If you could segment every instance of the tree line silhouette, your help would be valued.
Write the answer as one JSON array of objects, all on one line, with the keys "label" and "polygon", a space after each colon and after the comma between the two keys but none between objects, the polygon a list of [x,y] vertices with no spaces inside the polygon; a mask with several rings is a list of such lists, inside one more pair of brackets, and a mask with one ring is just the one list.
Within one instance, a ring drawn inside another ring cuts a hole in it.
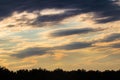
[{"label": "tree line silhouette", "polygon": [[4,67],[0,67],[0,80],[120,80],[120,70],[116,71],[112,70],[108,70],[101,72],[103,71],[97,71],[99,70],[95,71],[91,70],[87,71],[83,69],[79,70],[81,69],[69,71],[64,71],[61,69],[56,69],[52,71],[47,71],[49,70],[38,68],[40,69],[34,69],[30,70],[24,69],[20,70],[13,72],[15,71],[11,71],[7,69]]}]

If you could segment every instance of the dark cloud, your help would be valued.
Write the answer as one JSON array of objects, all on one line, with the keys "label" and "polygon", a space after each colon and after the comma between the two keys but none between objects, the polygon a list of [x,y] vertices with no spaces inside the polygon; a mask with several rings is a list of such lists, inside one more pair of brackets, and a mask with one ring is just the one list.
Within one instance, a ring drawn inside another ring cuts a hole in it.
[{"label": "dark cloud", "polygon": [[41,20],[39,16],[36,21],[38,22],[43,21],[41,22],[52,21],[58,21],[68,17],[84,13],[93,12],[96,14],[95,18],[96,18],[95,20],[99,23],[106,23],[108,22],[120,20],[120,15],[119,17],[120,11],[120,6],[119,6],[116,4],[113,3],[116,1],[110,0],[25,0],[27,1],[23,0],[0,0],[0,18],[1,20],[5,18],[4,17],[10,16],[14,11],[21,12],[25,11],[32,12],[36,10],[41,10],[49,8],[64,9],[77,9],[79,10],[70,11],[69,13],[69,11],[64,14],[51,16],[43,16],[42,15]]},{"label": "dark cloud", "polygon": [[[55,37],[59,37],[68,36],[72,35],[81,34],[92,32],[98,31],[98,29],[88,28],[83,28],[79,29],[69,29],[57,30],[51,33],[50,36]],[[99,29],[100,32],[102,29]]]},{"label": "dark cloud", "polygon": [[92,46],[92,43],[90,42],[74,42],[64,45],[56,47],[56,49],[71,50],[75,50],[78,49],[87,48]]},{"label": "dark cloud", "polygon": [[120,43],[114,43],[116,44],[112,44],[111,47],[114,48],[120,48]]},{"label": "dark cloud", "polygon": [[28,48],[18,52],[17,54],[12,54],[11,56],[19,58],[24,58],[38,55],[43,55],[48,53],[49,49],[50,48],[38,47],[34,47],[32,48]]},{"label": "dark cloud", "polygon": [[77,34],[81,34],[85,33],[92,32],[95,30],[91,28],[84,28],[82,29],[68,29],[58,30],[50,34],[52,37],[57,37],[68,36]]},{"label": "dark cloud", "polygon": [[72,9],[74,10],[70,9],[72,10],[66,11],[64,13],[52,15],[45,15],[37,17],[36,20],[31,24],[36,25],[43,25],[47,23],[45,22],[52,24],[60,23],[58,22],[68,17],[71,17],[75,15],[80,14],[80,11],[79,13],[80,10],[78,10],[74,9],[76,10]]},{"label": "dark cloud", "polygon": [[120,33],[114,33],[106,37],[102,40],[100,41],[105,42],[112,42],[110,41],[120,40]]}]

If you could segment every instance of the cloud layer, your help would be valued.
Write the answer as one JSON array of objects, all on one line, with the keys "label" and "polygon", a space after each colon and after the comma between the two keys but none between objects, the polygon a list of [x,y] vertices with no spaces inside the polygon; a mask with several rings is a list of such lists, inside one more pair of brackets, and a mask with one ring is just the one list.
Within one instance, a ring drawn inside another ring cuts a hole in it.
[{"label": "cloud layer", "polygon": [[[37,67],[41,67],[49,69],[58,68],[56,67],[67,69],[75,69],[79,68],[92,69],[99,69],[104,70],[104,66],[105,67],[109,70],[112,66],[113,68],[111,69],[119,69],[114,67],[119,67],[120,59],[119,61],[120,45],[120,29],[119,24],[120,18],[119,13],[120,15],[120,5],[117,1],[119,0],[0,0],[0,56],[0,64],[3,66],[11,67],[12,69],[25,68],[26,64],[27,66],[33,68]],[[31,63],[33,64],[29,64],[29,62]],[[116,63],[113,62],[116,61]]]},{"label": "cloud layer", "polygon": [[22,0],[18,1],[10,0],[1,0],[0,3],[0,9],[1,13],[0,14],[0,18],[3,19],[5,17],[10,16],[14,11],[18,12],[29,11],[27,12],[40,11],[46,9],[54,9],[52,8],[59,9],[77,9],[75,10],[68,11],[66,12],[61,14],[51,15],[47,15],[41,16],[36,19],[37,22],[44,21],[42,22],[53,21],[57,21],[65,19],[65,18],[80,14],[85,13],[92,12],[96,14],[95,18],[96,22],[101,23],[106,23],[108,22],[120,20],[119,13],[120,15],[120,6],[116,5],[118,4],[113,4],[117,1],[109,0],[89,0],[85,1],[81,0],[70,0],[72,1],[66,0],[49,0],[51,1],[47,0],[42,1],[40,0],[25,0],[27,1]]}]

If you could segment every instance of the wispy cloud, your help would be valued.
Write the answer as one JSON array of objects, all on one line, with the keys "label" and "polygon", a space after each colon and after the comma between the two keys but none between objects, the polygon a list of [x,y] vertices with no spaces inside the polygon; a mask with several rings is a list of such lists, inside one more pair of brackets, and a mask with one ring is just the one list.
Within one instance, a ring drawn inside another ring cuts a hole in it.
[{"label": "wispy cloud", "polygon": [[100,62],[105,63],[106,62],[117,61],[115,60],[119,61],[120,59],[120,54],[111,54],[103,58],[96,60],[96,62]]}]

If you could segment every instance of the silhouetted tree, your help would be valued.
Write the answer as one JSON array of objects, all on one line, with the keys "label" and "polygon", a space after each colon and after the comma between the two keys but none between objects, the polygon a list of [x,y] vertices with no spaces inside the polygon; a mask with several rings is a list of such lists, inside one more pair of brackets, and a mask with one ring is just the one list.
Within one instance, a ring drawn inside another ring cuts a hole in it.
[{"label": "silhouetted tree", "polygon": [[95,71],[91,70],[87,71],[83,69],[79,70],[81,69],[69,71],[63,71],[63,70],[58,68],[58,69],[53,70],[55,71],[47,71],[49,70],[38,68],[40,69],[35,69],[29,70],[25,69],[19,70],[15,72],[9,70],[3,67],[0,67],[0,80],[120,80],[120,70],[116,71],[110,70],[112,71],[108,70],[107,70],[103,72],[96,70],[98,71]]}]

